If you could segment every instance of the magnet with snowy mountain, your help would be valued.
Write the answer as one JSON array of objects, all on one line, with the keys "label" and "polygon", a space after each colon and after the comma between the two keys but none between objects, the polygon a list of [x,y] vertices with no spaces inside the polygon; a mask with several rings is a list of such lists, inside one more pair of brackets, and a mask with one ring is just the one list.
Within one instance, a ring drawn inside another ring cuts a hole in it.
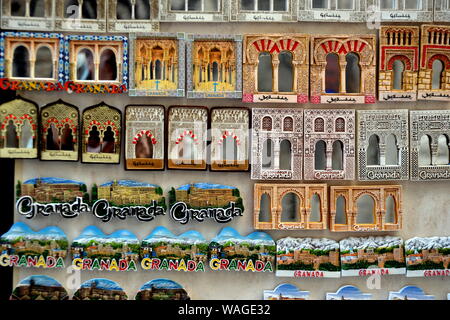
[{"label": "magnet with snowy mountain", "polygon": [[140,257],[141,255],[141,265],[144,270],[189,271],[205,271],[205,264],[207,263],[209,242],[198,232],[193,230],[189,231],[177,236],[163,226],[159,226],[152,231],[152,233],[141,242]]},{"label": "magnet with snowy mountain", "polygon": [[126,294],[119,284],[113,281],[108,279],[99,278],[95,278],[87,281],[82,284],[78,290],[74,293],[73,300],[127,300],[128,298]]},{"label": "magnet with snowy mountain", "polygon": [[17,198],[16,207],[18,213],[24,216],[28,219],[33,219],[36,215],[49,216],[53,214],[58,214],[65,218],[72,218],[86,212],[90,212],[89,201],[89,196],[86,185],[82,182],[69,179],[50,177],[28,179],[24,182],[18,181],[16,185],[16,194]]},{"label": "magnet with snowy mountain", "polygon": [[314,239],[310,238],[295,238],[287,237],[277,241],[277,257],[276,276],[281,277],[307,277],[330,278],[336,278],[340,277],[341,270],[339,260],[339,246],[338,242],[329,239],[321,238]]},{"label": "magnet with snowy mountain", "polygon": [[276,252],[276,243],[267,233],[261,232],[254,232],[245,237],[241,235],[238,231],[230,227],[224,227],[216,237],[212,239],[209,245],[210,268],[215,271],[219,270],[238,271],[269,272],[273,272],[274,268]]},{"label": "magnet with snowy mountain", "polygon": [[307,300],[310,294],[310,291],[301,291],[294,285],[285,283],[279,285],[273,290],[264,290],[264,300]]},{"label": "magnet with snowy mountain", "polygon": [[112,218],[116,218],[123,220],[129,217],[134,217],[140,221],[146,222],[154,220],[156,216],[164,215],[167,208],[165,199],[162,188],[158,185],[130,180],[112,180],[97,186],[95,183],[92,188],[92,212],[94,216],[100,219],[104,222],[109,222]]},{"label": "magnet with snowy mountain", "polygon": [[71,247],[72,261],[72,265],[75,270],[110,271],[136,271],[139,258],[140,243],[137,237],[132,233],[126,230],[119,230],[114,232],[109,235],[104,234],[100,229],[95,226],[87,226],[78,237],[73,240]]},{"label": "magnet with snowy mountain", "polygon": [[450,276],[450,237],[434,237],[424,238],[416,237],[405,241],[406,262],[407,272],[407,277],[422,277],[445,276]]},{"label": "magnet with snowy mountain", "polygon": [[389,296],[388,300],[435,300],[435,297],[431,295],[426,295],[423,289],[420,288],[416,286],[405,286],[398,292],[392,292],[394,291],[389,292]]},{"label": "magnet with snowy mountain", "polygon": [[187,292],[181,285],[174,281],[167,279],[154,279],[144,284],[136,295],[134,300],[191,300]]},{"label": "magnet with snowy mountain", "polygon": [[52,278],[48,276],[44,275],[33,275],[25,278],[21,280],[10,296],[10,300],[48,300],[52,301],[61,300],[68,300],[68,295],[66,290],[59,282]]},{"label": "magnet with snowy mountain", "polygon": [[348,285],[340,288],[339,288],[337,292],[333,293],[327,293],[326,296],[326,300],[372,300],[372,294],[366,293],[362,293],[360,289],[354,286]]},{"label": "magnet with snowy mountain", "polygon": [[375,274],[382,275],[401,275],[406,273],[403,239],[397,237],[387,236],[385,237],[367,237],[359,238],[353,237],[344,239],[340,241],[340,255],[342,272],[342,276],[367,276]]},{"label": "magnet with snowy mountain", "polygon": [[51,226],[44,228],[37,232],[33,230],[26,224],[22,222],[17,222],[11,227],[9,231],[0,237],[0,246],[1,250],[0,261],[0,266],[23,267],[50,268],[65,268],[64,260],[68,252],[68,241],[64,232],[59,228],[55,226]]},{"label": "magnet with snowy mountain", "polygon": [[219,223],[227,223],[231,221],[236,217],[242,216],[244,211],[243,201],[240,195],[239,189],[235,187],[217,184],[205,183],[185,184],[177,189],[173,188],[169,191],[169,198],[170,216],[176,221],[182,224],[186,224],[194,220],[200,222],[207,220],[213,220]]}]

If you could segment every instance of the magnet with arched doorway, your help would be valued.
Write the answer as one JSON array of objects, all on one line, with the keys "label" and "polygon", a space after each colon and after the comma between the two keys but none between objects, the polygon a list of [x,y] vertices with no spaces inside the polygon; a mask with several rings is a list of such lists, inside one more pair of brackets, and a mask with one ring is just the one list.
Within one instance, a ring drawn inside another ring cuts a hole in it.
[{"label": "magnet with arched doorway", "polygon": [[38,107],[36,103],[18,96],[15,99],[0,105],[0,158],[24,158],[33,159],[38,157]]},{"label": "magnet with arched doorway", "polygon": [[108,105],[103,102],[87,108],[83,111],[82,120],[82,162],[87,163],[104,163],[117,164],[120,162],[121,148],[122,116],[120,110],[114,107]]}]

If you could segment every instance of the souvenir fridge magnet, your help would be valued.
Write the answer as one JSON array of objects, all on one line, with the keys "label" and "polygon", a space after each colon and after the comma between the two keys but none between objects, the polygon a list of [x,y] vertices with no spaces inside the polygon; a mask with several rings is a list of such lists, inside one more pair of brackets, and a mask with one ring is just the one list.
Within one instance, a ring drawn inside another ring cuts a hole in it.
[{"label": "souvenir fridge magnet", "polygon": [[61,1],[55,0],[56,10],[56,29],[62,31],[72,31],[95,32],[102,32],[106,31],[106,14],[107,0],[71,0]]},{"label": "souvenir fridge magnet", "polygon": [[104,222],[109,222],[113,218],[124,220],[129,217],[136,217],[137,220],[146,222],[154,220],[156,216],[164,215],[167,208],[162,188],[158,185],[130,180],[112,180],[97,186],[95,183],[92,188],[92,212],[94,216],[100,219]]},{"label": "souvenir fridge magnet", "polygon": [[30,159],[37,158],[38,152],[38,108],[36,104],[20,97],[0,105],[0,117],[1,121],[0,132],[0,158],[26,158]]},{"label": "souvenir fridge magnet", "polygon": [[130,96],[162,96],[185,97],[185,33],[140,33],[138,34],[130,34],[130,57],[131,61],[129,65],[130,83],[130,87],[128,92]]},{"label": "souvenir fridge magnet", "polygon": [[136,236],[127,230],[119,230],[114,232],[109,235],[104,234],[100,229],[94,226],[87,226],[79,236],[74,239],[71,245],[72,267],[76,270],[103,271],[137,271],[137,266],[139,262],[139,253],[140,243]]},{"label": "souvenir fridge magnet", "polygon": [[356,133],[355,120],[355,110],[346,109],[310,110],[304,110],[305,127],[304,132],[304,180],[353,180],[355,177],[355,159],[356,155],[355,148]]},{"label": "souvenir fridge magnet", "polygon": [[74,294],[72,300],[114,300],[116,301],[121,300],[128,300],[127,294],[124,291],[117,283],[111,280],[102,278],[95,278],[87,281],[83,283],[80,287]]},{"label": "souvenir fridge magnet", "polygon": [[251,172],[251,179],[256,180],[302,180],[303,176],[303,110],[296,108],[254,108],[252,111],[252,140],[251,155],[252,159]]},{"label": "souvenir fridge magnet", "polygon": [[173,220],[182,224],[186,224],[192,221],[202,222],[206,219],[210,219],[220,223],[227,223],[238,217],[242,216],[244,211],[243,202],[238,188],[224,185],[207,183],[195,183],[184,185],[176,189],[172,188],[169,192],[169,199],[170,215]]},{"label": "souvenir fridge magnet", "polygon": [[411,180],[418,181],[450,180],[450,128],[449,124],[450,118],[450,110],[433,110],[431,111],[410,111],[410,146],[411,168]]},{"label": "souvenir fridge magnet", "polygon": [[205,267],[208,257],[208,248],[209,244],[199,232],[191,230],[177,236],[163,226],[159,226],[152,231],[152,233],[141,242],[140,254],[141,258],[141,265],[144,270],[175,271],[196,272],[201,271],[205,271]]},{"label": "souvenir fridge magnet", "polygon": [[75,93],[101,93],[116,94],[128,91],[128,80],[129,76],[128,71],[128,40],[126,36],[98,35],[68,35],[65,37],[66,43],[64,51],[65,63],[64,67],[65,81],[69,83],[68,90]]},{"label": "souvenir fridge magnet", "polygon": [[426,295],[423,289],[420,288],[416,286],[405,286],[398,292],[396,292],[390,291],[388,300],[435,300],[435,297],[431,295]]},{"label": "souvenir fridge magnet", "polygon": [[357,110],[358,142],[358,179],[361,181],[374,181],[409,180],[409,114],[408,110]]},{"label": "souvenir fridge magnet", "polygon": [[165,111],[164,106],[154,105],[131,105],[126,107],[125,112],[125,168],[128,170],[164,170],[165,134]]},{"label": "souvenir fridge magnet", "polygon": [[322,230],[327,228],[328,214],[328,193],[326,184],[314,184],[310,185],[304,184],[266,184],[256,183],[254,187],[254,228],[266,230],[297,230],[301,229],[312,230]]},{"label": "souvenir fridge magnet", "polygon": [[244,36],[243,72],[245,75],[244,79],[243,96],[243,102],[266,103],[308,103],[309,51],[309,35],[301,34],[249,34]]},{"label": "souvenir fridge magnet", "polygon": [[366,0],[368,15],[368,20],[375,16],[377,20],[375,21],[388,22],[409,22],[413,21],[418,22],[433,22],[433,0],[370,0]]},{"label": "souvenir fridge magnet", "polygon": [[416,237],[405,241],[405,248],[407,271],[407,277],[421,277],[450,276],[450,237],[436,237],[424,238]]},{"label": "souvenir fridge magnet", "polygon": [[82,162],[89,163],[104,163],[117,164],[120,162],[121,148],[121,112],[117,109],[104,103],[99,104],[85,109],[83,113],[82,150]]},{"label": "souvenir fridge magnet", "polygon": [[315,104],[372,104],[376,102],[376,35],[367,35],[317,35],[311,37],[311,59],[310,80],[311,102]]},{"label": "souvenir fridge magnet", "polygon": [[422,25],[421,34],[421,42],[420,67],[418,85],[418,100],[431,100],[450,101],[450,45],[447,38],[450,37],[450,26],[426,25]]},{"label": "souvenir fridge magnet", "polygon": [[2,29],[25,30],[33,30],[46,31],[54,29],[55,18],[55,1],[53,0],[30,1],[22,0],[2,0],[1,18],[2,24]]},{"label": "souvenir fridge magnet", "polygon": [[41,90],[46,91],[65,90],[64,83],[64,52],[65,40],[63,35],[58,33],[24,32],[0,32],[0,67],[1,89],[22,90]]},{"label": "souvenir fridge magnet", "polygon": [[402,229],[403,221],[402,187],[398,185],[386,185],[384,186],[331,186],[330,191],[330,230],[336,232],[350,231],[361,232],[386,231],[394,231]]},{"label": "souvenir fridge magnet", "polygon": [[23,267],[31,267],[49,269],[54,269],[65,268],[64,260],[67,255],[68,249],[68,240],[64,232],[59,228],[55,226],[46,227],[36,232],[31,229],[28,225],[22,222],[17,222],[11,227],[7,233],[3,234],[0,238],[1,253],[0,258],[0,266]]},{"label": "souvenir fridge magnet", "polygon": [[208,118],[208,109],[204,107],[182,107],[174,106],[169,108],[168,113],[167,136],[167,169],[174,169],[206,170],[207,166],[207,140]]},{"label": "souvenir fridge magnet", "polygon": [[188,34],[186,39],[187,91],[187,98],[242,98],[242,35],[200,35]]},{"label": "souvenir fridge magnet", "polygon": [[336,241],[328,239],[294,238],[283,238],[277,241],[277,258],[276,277],[298,277],[331,278],[339,278],[341,274],[341,269],[339,259],[339,245]]},{"label": "souvenir fridge magnet", "polygon": [[79,113],[78,108],[72,105],[68,104],[61,100],[51,103],[40,109],[41,133],[41,139],[40,160],[53,160],[78,161],[79,157]]},{"label": "souvenir fridge magnet", "polygon": [[436,22],[450,22],[450,3],[446,0],[435,0],[434,3],[434,17],[433,21]]},{"label": "souvenir fridge magnet", "polygon": [[231,0],[230,17],[230,21],[249,22],[293,22],[297,20],[297,0],[271,0],[267,1],[251,0]]},{"label": "souvenir fridge magnet", "polygon": [[160,0],[160,21],[163,22],[225,22],[229,20],[229,0]]},{"label": "souvenir fridge magnet", "polygon": [[285,283],[279,285],[273,290],[264,290],[264,300],[308,300],[310,293],[309,291],[301,291],[294,285]]},{"label": "souvenir fridge magnet", "polygon": [[343,277],[348,276],[369,276],[374,274],[385,275],[402,275],[406,273],[406,268],[403,243],[402,239],[398,237],[392,237],[388,236],[386,237],[348,238],[344,239],[339,242],[340,248],[340,257]]},{"label": "souvenir fridge magnet", "polygon": [[191,300],[187,292],[181,285],[174,281],[167,279],[154,279],[144,284],[139,290],[135,297],[135,300]]},{"label": "souvenir fridge magnet", "polygon": [[366,18],[365,6],[366,0],[335,0],[337,1],[329,0],[299,0],[298,20],[301,21],[334,22],[365,22]]},{"label": "souvenir fridge magnet", "polygon": [[249,136],[250,110],[246,108],[211,108],[211,163],[210,167],[212,171],[248,171],[249,167]]},{"label": "souvenir fridge magnet", "polygon": [[55,279],[45,275],[31,275],[21,280],[17,286],[13,291],[10,300],[47,300],[51,301],[62,300],[69,300],[68,294],[65,288],[57,281]]},{"label": "souvenir fridge magnet", "polygon": [[332,293],[327,293],[326,296],[326,300],[372,300],[372,294],[366,293],[362,293],[360,289],[354,286],[349,285],[339,288],[338,292]]},{"label": "souvenir fridge magnet", "polygon": [[379,77],[378,83],[379,95],[379,101],[383,102],[390,101],[399,102],[416,101],[417,97],[417,82],[419,70],[419,27],[409,26],[381,26],[379,33],[380,40]]},{"label": "souvenir fridge magnet", "polygon": [[65,218],[71,218],[76,217],[81,214],[90,211],[89,204],[90,199],[86,185],[82,182],[68,179],[51,177],[43,177],[39,178],[33,178],[22,182],[18,181],[16,185],[16,197],[17,195],[16,208],[17,212],[29,219],[36,217],[36,215],[49,216],[53,214],[59,214]]},{"label": "souvenir fridge magnet", "polygon": [[125,33],[132,32],[155,32],[159,31],[158,15],[158,0],[108,0],[107,15],[107,26],[108,32],[121,32]]},{"label": "souvenir fridge magnet", "polygon": [[230,227],[224,227],[216,237],[212,239],[209,245],[210,268],[215,271],[221,270],[234,271],[274,272],[276,249],[276,245],[274,240],[267,233],[261,232],[254,232],[245,237],[241,235],[234,229]]}]

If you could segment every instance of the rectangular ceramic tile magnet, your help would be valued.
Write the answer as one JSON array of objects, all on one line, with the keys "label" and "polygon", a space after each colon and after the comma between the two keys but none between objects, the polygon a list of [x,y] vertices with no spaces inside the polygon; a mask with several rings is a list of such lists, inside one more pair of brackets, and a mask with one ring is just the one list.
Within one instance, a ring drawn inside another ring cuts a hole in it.
[{"label": "rectangular ceramic tile magnet", "polygon": [[239,108],[227,107],[225,108],[211,108],[211,144],[210,148],[211,152],[211,163],[210,167],[212,171],[249,171],[249,136],[250,110],[246,108]]},{"label": "rectangular ceramic tile magnet", "polygon": [[129,96],[162,96],[185,97],[185,33],[140,33],[138,34],[130,34],[130,62],[129,67],[130,83]]},{"label": "rectangular ceramic tile magnet", "polygon": [[1,17],[2,25],[2,29],[24,30],[28,31],[32,30],[43,31],[53,31],[55,27],[55,0],[49,0],[31,1],[27,0],[2,0]]},{"label": "rectangular ceramic tile magnet", "polygon": [[62,31],[95,32],[102,32],[106,31],[106,18],[107,0],[56,0],[56,30]]},{"label": "rectangular ceramic tile magnet", "polygon": [[133,32],[155,32],[159,31],[159,25],[158,21],[159,11],[159,0],[108,0],[107,15],[107,26],[108,32],[120,32],[124,33]]},{"label": "rectangular ceramic tile magnet", "polygon": [[167,167],[171,169],[207,170],[207,140],[208,118],[208,109],[204,107],[198,107],[190,106],[188,107],[174,106],[169,108],[168,113],[167,136],[167,154],[168,162]]},{"label": "rectangular ceramic tile magnet", "polygon": [[225,22],[229,20],[229,0],[160,0],[160,22],[166,22]]},{"label": "rectangular ceramic tile magnet", "polygon": [[434,0],[434,22],[450,22],[450,0]]},{"label": "rectangular ceramic tile magnet", "polygon": [[293,22],[297,20],[297,0],[271,0],[267,1],[253,0],[231,0],[230,17],[230,21],[249,22]]},{"label": "rectangular ceramic tile magnet", "polygon": [[125,116],[125,168],[129,170],[164,170],[165,129],[164,127],[165,119],[165,111],[164,106],[150,105],[130,105],[126,107]]},{"label": "rectangular ceramic tile magnet", "polygon": [[366,19],[366,15],[365,8],[367,0],[299,0],[298,20],[301,21],[334,22],[364,22]]},{"label": "rectangular ceramic tile magnet", "polygon": [[368,21],[395,22],[433,22],[433,0],[367,0],[367,17]]}]

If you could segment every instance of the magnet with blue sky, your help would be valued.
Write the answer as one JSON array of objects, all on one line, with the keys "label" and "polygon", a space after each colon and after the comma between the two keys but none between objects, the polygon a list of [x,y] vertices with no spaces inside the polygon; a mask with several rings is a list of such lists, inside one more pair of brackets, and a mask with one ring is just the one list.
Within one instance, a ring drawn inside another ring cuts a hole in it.
[{"label": "magnet with blue sky", "polygon": [[174,281],[167,279],[154,279],[144,284],[136,295],[134,300],[191,300],[188,294],[186,291],[181,285]]},{"label": "magnet with blue sky", "polygon": [[82,284],[78,290],[74,293],[73,300],[128,300],[127,294],[124,291],[117,283],[111,280],[102,278],[95,278],[87,281]]},{"label": "magnet with blue sky", "polygon": [[71,247],[72,265],[75,270],[108,271],[136,271],[139,258],[140,243],[137,237],[132,233],[126,230],[118,230],[108,235],[95,226],[89,226],[84,229],[80,235],[73,240]]},{"label": "magnet with blue sky", "polygon": [[276,251],[276,243],[267,233],[261,232],[254,232],[244,237],[237,231],[230,227],[224,227],[216,237],[212,239],[209,245],[210,268],[215,271],[221,270],[234,271],[272,272],[274,271]]},{"label": "magnet with blue sky", "polygon": [[416,237],[405,241],[406,266],[407,270],[406,277],[423,277],[450,276],[450,237],[432,237],[426,238]]},{"label": "magnet with blue sky", "polygon": [[68,240],[64,232],[59,228],[55,226],[50,226],[37,231],[32,230],[28,225],[22,222],[17,222],[11,227],[9,231],[0,237],[0,246],[1,250],[0,261],[0,266],[23,267],[31,267],[49,269],[57,269],[65,267],[64,260],[68,252]]},{"label": "magnet with blue sky", "polygon": [[13,291],[10,300],[46,300],[50,301],[63,300],[68,300],[69,298],[66,290],[59,282],[52,278],[48,276],[44,275],[32,275],[20,281],[16,288]]},{"label": "magnet with blue sky", "polygon": [[172,188],[169,192],[169,199],[170,215],[172,219],[182,224],[186,224],[192,221],[202,222],[206,220],[213,220],[219,223],[227,223],[238,217],[242,216],[244,211],[243,201],[240,195],[239,189],[233,186],[229,186],[225,185],[208,183],[195,183],[191,184],[187,184],[177,188]]},{"label": "magnet with blue sky", "polygon": [[405,286],[397,292],[390,291],[388,300],[435,300],[435,297],[431,295],[426,295],[423,289],[420,288],[416,286]]},{"label": "magnet with blue sky", "polygon": [[264,300],[308,300],[310,293],[309,291],[302,291],[294,285],[285,283],[279,285],[273,290],[264,290]]},{"label": "magnet with blue sky", "polygon": [[339,288],[337,292],[333,293],[327,293],[326,296],[326,300],[372,300],[372,294],[366,293],[364,293],[358,288],[354,286],[348,285],[340,288]]},{"label": "magnet with blue sky", "polygon": [[205,265],[208,259],[208,250],[209,242],[197,231],[191,230],[177,236],[163,226],[159,226],[152,231],[152,233],[141,242],[140,254],[141,258],[141,265],[144,270],[188,271],[190,272],[205,271]]},{"label": "magnet with blue sky", "polygon": [[295,238],[287,237],[277,241],[277,257],[276,276],[281,277],[292,277],[339,278],[341,274],[339,255],[339,243],[333,240],[322,238],[318,238],[314,239],[310,238]]},{"label": "magnet with blue sky", "polygon": [[406,273],[406,269],[403,240],[399,237],[387,236],[385,237],[371,237],[359,238],[353,237],[344,239],[340,241],[340,255],[342,270],[342,276],[367,276],[375,274],[382,275],[402,275]]}]

